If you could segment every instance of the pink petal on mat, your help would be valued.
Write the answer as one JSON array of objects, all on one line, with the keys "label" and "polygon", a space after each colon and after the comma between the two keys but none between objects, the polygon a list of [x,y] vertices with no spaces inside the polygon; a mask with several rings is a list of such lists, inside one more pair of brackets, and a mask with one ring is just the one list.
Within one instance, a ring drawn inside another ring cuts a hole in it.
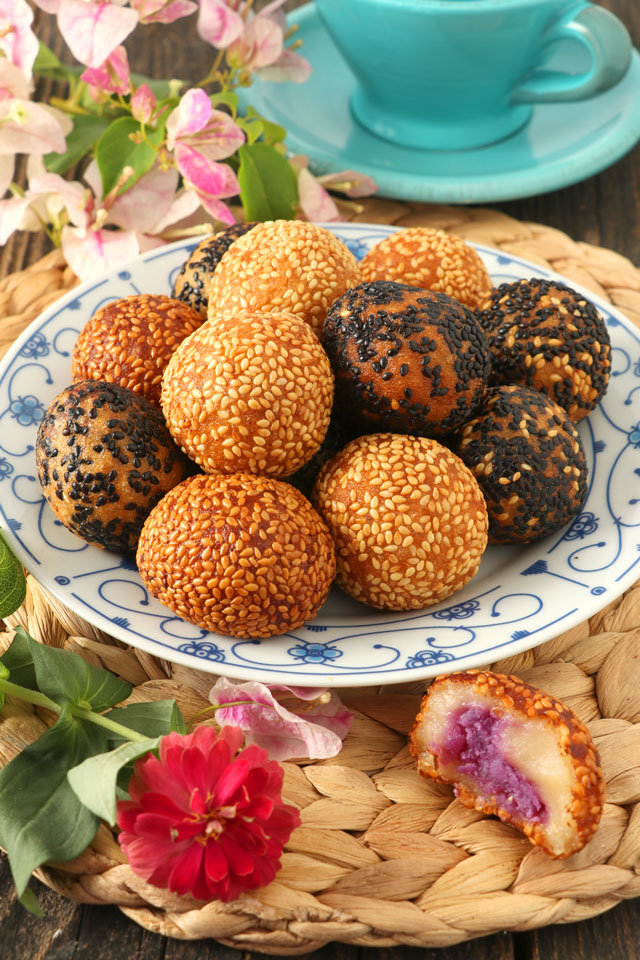
[{"label": "pink petal on mat", "polygon": [[227,47],[240,36],[244,28],[244,21],[240,14],[229,8],[224,0],[200,0],[200,10],[197,27],[198,33],[203,40],[220,50]]},{"label": "pink petal on mat", "polygon": [[247,701],[241,705],[220,708],[216,712],[216,721],[221,724],[232,724],[244,730],[246,744],[253,743],[267,750],[272,759],[282,760],[296,757],[323,758],[335,756],[341,750],[342,742],[351,724],[352,717],[334,692],[313,690],[316,695],[314,699],[296,697],[292,692],[293,688],[277,685],[271,687],[256,681],[240,683],[226,678],[218,678],[208,697],[214,705]]},{"label": "pink petal on mat", "polygon": [[31,28],[33,17],[33,11],[26,0],[0,0],[0,49],[11,63],[20,68],[28,79],[31,78],[33,66],[39,49],[39,42]]},{"label": "pink petal on mat", "polygon": [[138,22],[138,15],[134,10],[109,3],[93,3],[80,0],[62,0],[58,16],[58,26],[70,50],[80,62],[90,67],[98,68],[134,29]]},{"label": "pink petal on mat", "polygon": [[135,258],[139,252],[139,242],[135,231],[91,230],[66,226],[62,233],[62,251],[68,264],[77,276],[84,282],[91,281],[100,277],[108,271]]}]

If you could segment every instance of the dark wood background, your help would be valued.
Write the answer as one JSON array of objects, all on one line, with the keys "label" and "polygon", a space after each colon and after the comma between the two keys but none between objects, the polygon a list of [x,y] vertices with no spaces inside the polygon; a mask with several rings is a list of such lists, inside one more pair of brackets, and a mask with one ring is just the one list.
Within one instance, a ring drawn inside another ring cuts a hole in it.
[{"label": "dark wood background", "polygon": [[[186,942],[167,939],[144,931],[113,907],[87,907],[65,900],[34,882],[46,913],[46,919],[32,918],[17,901],[5,857],[0,862],[0,957],[7,960],[182,960],[237,960],[239,952],[210,941]],[[536,221],[562,229],[575,239],[616,250],[640,266],[640,145],[605,172],[570,188],[535,197],[492,205],[518,219]],[[552,926],[528,933],[496,935],[445,949],[421,951],[426,960],[633,960],[640,956],[640,901],[628,901],[598,918],[578,924]],[[197,39],[193,18],[172,25],[139,28],[127,46],[136,71],[159,77],[177,76],[194,81],[203,76],[209,65],[204,44]],[[0,252],[0,277],[33,263],[51,247],[43,234],[15,235]],[[307,955],[310,960],[407,960],[419,954],[409,948],[375,950],[335,944]],[[627,24],[636,46],[640,48],[640,2],[636,0],[601,0],[601,4],[614,12]],[[37,34],[60,54],[64,51],[52,17],[37,13]],[[241,960],[259,960],[260,954],[243,952]],[[300,0],[289,0],[288,10],[301,5]],[[38,91],[39,98],[48,95],[46,83]]]}]

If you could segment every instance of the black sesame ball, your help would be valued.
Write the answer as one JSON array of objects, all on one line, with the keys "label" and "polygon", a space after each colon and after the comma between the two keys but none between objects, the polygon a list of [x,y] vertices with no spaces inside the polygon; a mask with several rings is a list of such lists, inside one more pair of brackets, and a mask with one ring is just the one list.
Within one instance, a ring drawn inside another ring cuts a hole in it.
[{"label": "black sesame ball", "polygon": [[237,223],[202,241],[193,251],[182,267],[174,283],[172,297],[182,300],[197,310],[206,320],[210,280],[220,260],[235,240],[247,233],[256,226],[258,222]]},{"label": "black sesame ball", "polygon": [[120,385],[84,379],[68,387],[54,399],[39,427],[36,449],[38,474],[46,498],[61,523],[87,542],[118,553],[134,556],[141,528],[152,507],[171,489],[194,471],[193,466],[173,443],[159,410],[143,397]]},{"label": "black sesame ball", "polygon": [[555,533],[580,512],[587,493],[587,470],[584,448],[576,427],[562,408],[543,393],[528,387],[510,385],[490,388],[475,417],[459,431],[456,451],[475,476],[486,499],[489,518],[489,542],[494,543],[526,542]]},{"label": "black sesame ball", "polygon": [[491,384],[520,384],[542,390],[567,411],[572,421],[577,422],[594,409],[606,391],[610,373],[610,339],[605,323],[594,305],[581,294],[560,282],[535,278],[498,286],[476,312],[477,318],[487,332],[490,350],[493,356]]},{"label": "black sesame ball", "polygon": [[490,371],[490,356],[486,336],[469,309],[447,295],[389,281],[378,281],[357,285],[335,301],[325,320],[322,338],[336,375],[337,400],[346,412],[358,418],[372,429],[436,437],[444,435],[470,418],[484,394]]}]

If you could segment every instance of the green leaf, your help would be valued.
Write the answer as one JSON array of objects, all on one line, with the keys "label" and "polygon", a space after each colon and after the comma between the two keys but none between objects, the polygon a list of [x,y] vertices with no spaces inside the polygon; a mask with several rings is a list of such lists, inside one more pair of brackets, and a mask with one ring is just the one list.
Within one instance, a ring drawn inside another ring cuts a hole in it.
[{"label": "green leaf", "polygon": [[210,99],[213,107],[216,108],[219,106],[227,106],[229,109],[233,118],[236,119],[239,99],[237,94],[233,92],[222,92],[211,95]]},{"label": "green leaf", "polygon": [[14,555],[0,532],[0,619],[8,616],[21,606],[26,594],[26,579],[21,564]]},{"label": "green leaf", "polygon": [[[151,702],[134,703],[111,710],[104,715],[108,718],[150,738],[161,737],[172,732],[186,733],[187,729],[183,716],[175,700],[170,699]],[[118,743],[123,742],[112,734],[109,734],[110,743]]]},{"label": "green leaf", "polygon": [[100,818],[105,820],[113,826],[116,821],[116,791],[118,776],[122,768],[139,757],[158,747],[161,737],[140,741],[124,743],[119,747],[109,752],[90,757],[69,771],[67,775],[70,786],[82,804]]},{"label": "green leaf", "polygon": [[52,173],[63,174],[83,158],[106,130],[109,125],[110,121],[107,117],[90,114],[73,116],[73,128],[67,136],[66,141],[67,150],[63,154],[51,153],[45,155],[44,160],[47,169]]},{"label": "green leaf", "polygon": [[63,65],[53,51],[40,40],[39,50],[33,67],[33,71],[37,76],[46,77],[55,80],[68,82],[71,77],[78,75],[84,71],[85,67],[71,67]]},{"label": "green leaf", "polygon": [[[104,197],[116,186],[124,168],[128,165],[134,169],[134,175],[127,181],[125,189],[129,189],[142,176],[151,168],[156,157],[156,151],[146,142],[136,143],[129,138],[141,132],[141,125],[131,117],[125,116],[112,121],[96,143],[95,154],[102,180]],[[164,127],[160,126],[155,130],[147,129],[146,135],[153,144],[159,145],[164,137]]]},{"label": "green leaf", "polygon": [[37,691],[38,687],[34,664],[29,643],[30,638],[22,626],[18,626],[11,644],[0,659],[0,664],[7,668],[12,683]]},{"label": "green leaf", "polygon": [[239,148],[240,165],[238,175],[241,191],[241,199],[247,220],[258,220],[293,219],[296,215],[298,200],[297,182],[295,174],[288,161],[275,150],[273,146],[263,143],[245,144]]},{"label": "green leaf", "polygon": [[99,713],[127,698],[132,690],[131,685],[118,679],[107,671],[89,664],[77,654],[43,645],[28,637],[29,647],[33,658],[39,690],[61,705],[69,704],[89,708]]},{"label": "green leaf", "polygon": [[245,134],[246,138],[248,144],[252,144],[258,140],[264,133],[264,125],[262,121],[258,119],[237,118],[238,126],[242,129]]},{"label": "green leaf", "polygon": [[286,137],[286,132],[285,128],[268,120],[250,105],[247,109],[247,117],[257,119],[261,121],[263,125],[265,143],[272,145],[276,143],[284,141]]},{"label": "green leaf", "polygon": [[0,844],[7,852],[18,894],[22,898],[32,871],[48,860],[67,861],[79,855],[93,839],[99,823],[98,818],[81,803],[67,780],[67,772],[87,758],[106,749],[107,739],[103,731],[91,724],[75,719],[64,709],[56,724],[25,749],[0,771]]}]

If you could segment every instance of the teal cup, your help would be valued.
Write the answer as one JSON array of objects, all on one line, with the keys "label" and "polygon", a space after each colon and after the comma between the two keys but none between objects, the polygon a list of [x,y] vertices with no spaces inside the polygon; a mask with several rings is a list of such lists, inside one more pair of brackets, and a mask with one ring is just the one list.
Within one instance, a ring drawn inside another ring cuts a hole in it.
[{"label": "teal cup", "polygon": [[[527,123],[534,103],[566,102],[587,99],[611,87],[623,77],[630,63],[632,44],[626,28],[613,14],[594,4],[577,0],[315,0],[319,15],[357,80],[350,105],[357,122],[378,136],[403,146],[443,150],[475,148],[502,140]],[[568,41],[586,49],[584,73],[562,72],[561,51]],[[553,61],[554,69],[544,66]]]}]

